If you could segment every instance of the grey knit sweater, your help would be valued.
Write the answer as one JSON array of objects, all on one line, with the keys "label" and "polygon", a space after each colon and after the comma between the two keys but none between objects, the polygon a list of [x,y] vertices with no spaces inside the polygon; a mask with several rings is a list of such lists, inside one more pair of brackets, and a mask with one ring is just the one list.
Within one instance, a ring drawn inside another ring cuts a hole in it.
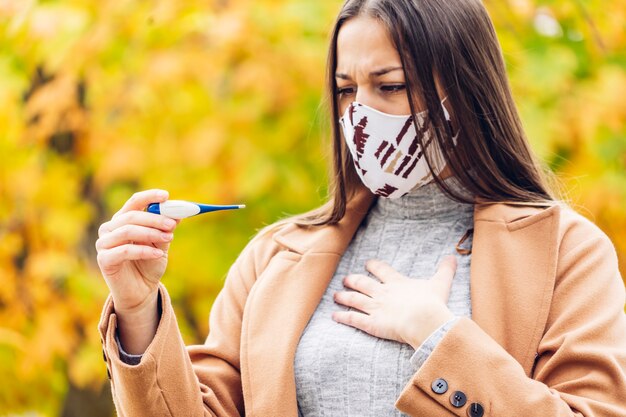
[{"label": "grey knit sweater", "polygon": [[[322,299],[304,331],[296,351],[295,372],[299,413],[304,417],[342,416],[349,417],[365,417],[402,416],[393,405],[404,387],[456,320],[447,323],[431,335],[416,352],[410,345],[377,338],[345,325],[333,322],[331,312],[347,308],[334,303],[333,294],[343,289],[342,280],[348,273],[366,273],[364,267],[366,260],[375,258],[384,260],[401,273],[416,279],[428,278],[433,275],[439,262],[445,255],[456,254],[455,246],[468,229],[473,228],[473,206],[454,202],[439,190],[436,184],[431,183],[400,199],[392,200],[379,198],[364,220],[343,256],[333,277]],[[457,255],[458,267],[452,286],[448,306],[454,315],[471,317],[470,288],[470,255]],[[472,246],[470,237],[462,247]]]}]

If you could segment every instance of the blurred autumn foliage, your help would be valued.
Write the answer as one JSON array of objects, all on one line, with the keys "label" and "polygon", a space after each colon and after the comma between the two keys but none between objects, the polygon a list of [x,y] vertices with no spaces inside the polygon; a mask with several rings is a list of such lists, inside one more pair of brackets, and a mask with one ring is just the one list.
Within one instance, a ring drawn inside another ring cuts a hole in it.
[{"label": "blurred autumn foliage", "polygon": [[[188,219],[178,228],[164,282],[171,293],[186,342],[202,342],[208,330],[207,316],[229,266],[254,232],[288,213],[301,212],[322,203],[326,192],[327,119],[321,106],[328,31],[341,3],[337,0],[175,0],[94,2],[89,0],[0,0],[0,385],[0,416],[109,416],[113,414],[97,328],[100,310],[108,291],[96,266],[94,245],[98,226],[112,215],[134,191],[155,187],[169,189],[171,197],[209,203],[247,203],[247,210]],[[593,0],[485,0],[501,40],[514,93],[533,147],[541,157],[560,176],[565,195],[576,209],[593,220],[614,240],[626,276],[626,0]]]}]

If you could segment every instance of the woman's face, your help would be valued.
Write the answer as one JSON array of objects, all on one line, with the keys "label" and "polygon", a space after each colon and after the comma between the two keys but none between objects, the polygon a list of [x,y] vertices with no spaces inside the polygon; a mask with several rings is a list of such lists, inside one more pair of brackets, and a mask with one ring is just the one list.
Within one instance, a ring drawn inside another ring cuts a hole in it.
[{"label": "woman's face", "polygon": [[[357,101],[382,112],[397,115],[407,115],[411,113],[406,90],[404,73],[399,54],[394,46],[386,29],[377,19],[365,16],[360,16],[346,21],[342,26],[339,32],[337,42],[337,65],[336,72],[337,94],[340,117],[352,102]],[[421,103],[414,103],[417,111],[421,110]]]}]

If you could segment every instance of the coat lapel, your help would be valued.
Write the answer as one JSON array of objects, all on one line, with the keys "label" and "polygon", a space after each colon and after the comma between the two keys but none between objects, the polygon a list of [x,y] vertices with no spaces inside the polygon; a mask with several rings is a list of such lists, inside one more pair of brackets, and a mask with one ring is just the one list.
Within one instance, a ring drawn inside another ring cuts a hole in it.
[{"label": "coat lapel", "polygon": [[[289,225],[274,236],[275,240],[287,249],[274,257],[250,292],[244,315],[242,334],[242,374],[247,415],[255,417],[274,415],[293,417],[298,415],[294,372],[293,368],[296,348],[302,333],[325,291],[343,254],[374,199],[369,192],[360,192],[348,205],[347,214],[338,225],[305,229]],[[520,362],[528,375],[532,367],[534,352],[545,326],[554,282],[558,220],[558,206],[543,210],[525,207],[521,208],[500,204],[488,205],[476,205],[471,271],[471,286],[472,318],[492,337]]]},{"label": "coat lapel", "polygon": [[[249,295],[243,320],[242,339],[242,352],[248,369],[242,369],[247,415],[257,417],[275,416],[294,417],[298,416],[294,370],[295,351],[303,331],[322,297],[335,271],[341,257],[373,201],[371,195],[360,193],[347,208],[347,215],[336,225],[305,230],[294,226],[288,226],[274,236],[274,240],[289,250],[274,256],[266,269],[258,278]],[[248,376],[247,382],[244,373]]]},{"label": "coat lapel", "polygon": [[470,274],[471,284],[472,319],[488,334],[511,354],[522,366],[527,375],[531,374],[537,347],[544,331],[555,283],[557,252],[557,243],[560,207],[556,205],[546,209],[498,204],[477,207],[475,211],[475,226]]},{"label": "coat lapel", "polygon": [[267,271],[255,285],[250,295],[246,310],[251,312],[244,317],[245,328],[243,334],[242,347],[247,365],[247,370],[242,369],[242,377],[247,374],[249,392],[245,392],[247,415],[257,417],[274,416],[297,417],[297,408],[294,373],[295,350],[302,333],[319,302],[332,276],[340,258],[338,254],[313,254],[303,254],[300,260],[273,259]]}]

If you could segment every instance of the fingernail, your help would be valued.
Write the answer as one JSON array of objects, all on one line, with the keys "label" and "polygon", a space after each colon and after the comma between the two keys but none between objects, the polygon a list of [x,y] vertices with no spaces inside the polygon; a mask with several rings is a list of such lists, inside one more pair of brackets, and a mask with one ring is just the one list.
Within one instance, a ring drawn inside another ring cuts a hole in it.
[{"label": "fingernail", "polygon": [[164,252],[160,249],[153,249],[153,252],[155,256],[163,256],[164,254]]},{"label": "fingernail", "polygon": [[168,193],[166,191],[162,190],[157,192],[157,198],[164,200],[165,199],[168,197]]},{"label": "fingernail", "polygon": [[163,222],[164,226],[168,228],[174,227],[176,224],[175,220],[171,219],[165,219]]}]

